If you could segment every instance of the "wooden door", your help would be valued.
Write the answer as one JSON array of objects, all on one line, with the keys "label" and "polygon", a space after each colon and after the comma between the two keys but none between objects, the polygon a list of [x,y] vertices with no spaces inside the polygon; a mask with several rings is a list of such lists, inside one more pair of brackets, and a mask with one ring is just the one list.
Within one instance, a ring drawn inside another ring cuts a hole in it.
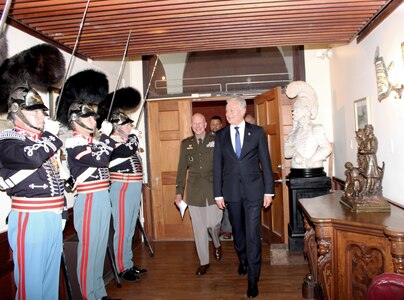
[{"label": "wooden door", "polygon": [[288,237],[289,212],[288,189],[285,183],[285,178],[290,169],[290,163],[285,161],[284,154],[284,140],[292,125],[291,110],[291,101],[282,92],[280,87],[276,87],[254,98],[254,107],[257,124],[263,127],[267,136],[269,149],[271,157],[272,169],[275,182],[275,196],[272,204],[270,208],[263,211],[262,219],[263,237],[265,241],[272,243],[288,243]]},{"label": "wooden door", "polygon": [[191,99],[185,99],[183,100],[172,100],[152,101],[148,102],[148,135],[149,165],[149,175],[151,187],[151,219],[153,223],[153,238],[156,240],[189,240],[193,239],[192,227],[187,209],[183,219],[181,219],[180,213],[173,201],[176,191],[175,187],[177,170],[179,157],[180,141],[192,134],[191,127],[192,103]]}]

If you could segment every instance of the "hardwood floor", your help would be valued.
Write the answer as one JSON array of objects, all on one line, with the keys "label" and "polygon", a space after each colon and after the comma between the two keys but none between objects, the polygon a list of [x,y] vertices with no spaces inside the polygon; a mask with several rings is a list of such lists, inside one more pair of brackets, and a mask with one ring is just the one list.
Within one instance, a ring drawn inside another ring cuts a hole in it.
[{"label": "hardwood floor", "polygon": [[[152,300],[184,300],[221,299],[225,300],[248,299],[246,295],[247,285],[247,276],[241,276],[237,273],[238,261],[234,250],[232,241],[222,241],[223,257],[218,263],[211,255],[210,267],[206,275],[200,276],[195,275],[198,263],[194,242],[190,241],[183,241],[179,242],[154,242],[152,246],[155,256],[150,257],[147,248],[144,244],[135,249],[134,254],[135,265],[148,269],[147,273],[141,276],[140,282],[134,283],[122,281],[122,288],[117,288],[113,279],[107,286],[108,295],[113,299],[129,300],[133,299]],[[291,259],[292,263],[285,265],[270,265],[270,253],[269,244],[263,244],[261,277],[259,283],[259,295],[254,299],[262,299],[287,300],[302,299],[302,283],[305,276],[308,272],[308,266],[300,254]],[[212,243],[210,247],[213,252]]]}]

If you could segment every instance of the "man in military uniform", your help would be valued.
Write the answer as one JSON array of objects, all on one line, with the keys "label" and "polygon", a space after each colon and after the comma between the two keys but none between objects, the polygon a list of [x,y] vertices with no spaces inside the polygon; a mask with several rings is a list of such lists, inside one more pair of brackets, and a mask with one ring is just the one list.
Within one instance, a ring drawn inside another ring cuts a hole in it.
[{"label": "man in military uniform", "polygon": [[62,247],[62,214],[65,204],[63,182],[60,177],[59,166],[54,156],[55,152],[62,146],[62,142],[57,136],[59,129],[59,123],[45,118],[47,109],[38,93],[29,86],[19,86],[13,90],[8,102],[8,119],[13,122],[15,128],[5,130],[0,133],[0,186],[11,198],[12,205],[8,220],[8,240],[13,253],[15,282],[17,289],[16,299],[58,299],[59,283],[59,275]]},{"label": "man in military uniform", "polygon": [[187,205],[188,205],[193,228],[195,242],[200,264],[196,273],[198,275],[205,275],[209,266],[209,233],[213,242],[215,259],[219,261],[222,256],[222,250],[219,238],[221,220],[223,212],[216,205],[213,195],[213,158],[215,134],[206,134],[206,129],[207,123],[204,116],[199,113],[192,115],[192,120],[191,124],[194,135],[184,139],[181,143],[180,154],[176,182],[176,195],[174,199],[177,206],[181,206],[180,205],[186,184]]},{"label": "man in military uniform", "polygon": [[136,282],[141,279],[137,276],[146,272],[147,270],[136,267],[133,262],[132,240],[135,232],[141,199],[143,176],[141,160],[137,152],[138,150],[139,140],[135,133],[136,131],[132,126],[133,121],[123,112],[117,110],[112,113],[110,120],[114,127],[111,138],[115,140],[117,144],[113,152],[109,167],[111,182],[110,192],[112,211],[114,230],[114,251],[116,264],[119,274],[125,281]]}]

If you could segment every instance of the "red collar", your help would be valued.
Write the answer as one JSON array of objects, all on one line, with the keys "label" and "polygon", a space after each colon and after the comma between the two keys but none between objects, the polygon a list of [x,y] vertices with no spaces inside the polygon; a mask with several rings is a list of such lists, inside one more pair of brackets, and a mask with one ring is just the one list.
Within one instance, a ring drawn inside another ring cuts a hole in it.
[{"label": "red collar", "polygon": [[91,135],[83,135],[83,134],[76,131],[73,131],[73,136],[76,137],[81,137],[85,139],[90,143],[92,143],[93,139],[93,136]]},{"label": "red collar", "polygon": [[42,133],[35,133],[31,131],[17,127],[14,127],[15,131],[25,136],[31,140],[36,141],[41,137]]}]

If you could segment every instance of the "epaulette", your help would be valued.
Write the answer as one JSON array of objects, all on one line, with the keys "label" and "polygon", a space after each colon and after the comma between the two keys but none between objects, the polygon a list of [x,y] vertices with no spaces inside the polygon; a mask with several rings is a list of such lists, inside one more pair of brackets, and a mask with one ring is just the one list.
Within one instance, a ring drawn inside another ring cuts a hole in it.
[{"label": "epaulette", "polygon": [[11,139],[22,140],[22,141],[26,139],[27,138],[23,135],[19,133],[12,129],[7,129],[0,132],[0,140],[9,139]]}]

